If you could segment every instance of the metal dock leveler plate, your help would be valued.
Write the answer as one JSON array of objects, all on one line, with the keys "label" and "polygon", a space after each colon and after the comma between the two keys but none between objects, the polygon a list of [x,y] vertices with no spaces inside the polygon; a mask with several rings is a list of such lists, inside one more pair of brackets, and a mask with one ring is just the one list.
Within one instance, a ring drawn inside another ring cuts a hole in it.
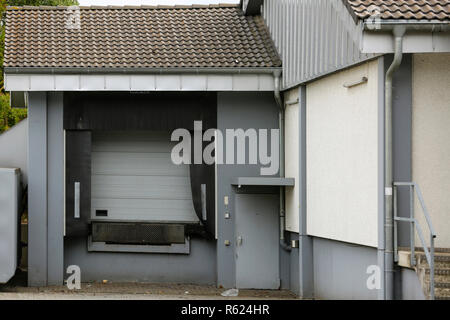
[{"label": "metal dock leveler plate", "polygon": [[97,242],[104,242],[107,244],[124,244],[147,245],[160,245],[183,244],[185,243],[185,230],[184,225],[174,224],[155,224],[133,223],[105,223],[93,222],[92,227],[92,241]]}]

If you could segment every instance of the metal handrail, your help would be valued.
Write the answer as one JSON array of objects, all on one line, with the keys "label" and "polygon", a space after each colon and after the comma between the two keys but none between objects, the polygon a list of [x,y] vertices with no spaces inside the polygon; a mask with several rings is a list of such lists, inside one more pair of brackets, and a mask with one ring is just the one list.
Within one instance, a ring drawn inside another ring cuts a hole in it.
[{"label": "metal handrail", "polygon": [[[437,236],[433,227],[431,219],[424,201],[420,187],[414,182],[394,182],[394,194],[393,192],[394,200],[394,245],[395,261],[398,262],[398,222],[408,222],[410,225],[410,233],[411,265],[416,266],[415,255],[415,230],[417,230],[430,270],[430,296],[433,300],[435,296],[434,287],[435,287],[434,280],[434,240]],[[410,217],[408,218],[399,217],[398,215],[397,198],[397,187],[407,186],[409,188],[410,196]],[[422,230],[418,222],[414,216],[414,194],[416,194],[418,198],[430,232],[430,249],[428,250]]]}]

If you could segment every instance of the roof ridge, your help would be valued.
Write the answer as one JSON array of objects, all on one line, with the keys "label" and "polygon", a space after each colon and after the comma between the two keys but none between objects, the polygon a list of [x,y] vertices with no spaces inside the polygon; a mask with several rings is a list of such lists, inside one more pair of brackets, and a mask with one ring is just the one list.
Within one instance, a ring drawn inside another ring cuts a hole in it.
[{"label": "roof ridge", "polygon": [[203,4],[181,5],[149,5],[131,5],[117,6],[113,5],[101,6],[96,5],[86,6],[27,6],[7,6],[6,9],[10,11],[15,10],[65,10],[71,7],[77,7],[82,10],[93,10],[97,9],[102,10],[114,9],[118,10],[125,9],[193,9],[216,8],[236,8],[241,6],[239,4],[225,3],[220,3],[218,4]]}]

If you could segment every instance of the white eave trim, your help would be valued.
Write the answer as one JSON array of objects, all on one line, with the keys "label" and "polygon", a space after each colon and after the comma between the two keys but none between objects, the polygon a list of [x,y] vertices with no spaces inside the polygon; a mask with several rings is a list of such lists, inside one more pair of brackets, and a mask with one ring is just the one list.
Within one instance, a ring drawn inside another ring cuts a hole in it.
[{"label": "white eave trim", "polygon": [[206,74],[208,73],[194,74],[48,74],[26,73],[5,73],[5,89],[8,91],[274,91],[274,76],[271,72],[259,73],[236,73],[230,74],[222,73]]},{"label": "white eave trim", "polygon": [[362,44],[361,52],[368,54],[379,54],[394,53],[394,43],[392,39],[392,28],[399,25],[406,26],[408,30],[403,39],[403,49],[404,53],[445,53],[450,52],[450,21],[440,21],[432,20],[428,21],[412,20],[384,20],[375,30],[370,30],[369,25],[364,21],[361,46]]}]

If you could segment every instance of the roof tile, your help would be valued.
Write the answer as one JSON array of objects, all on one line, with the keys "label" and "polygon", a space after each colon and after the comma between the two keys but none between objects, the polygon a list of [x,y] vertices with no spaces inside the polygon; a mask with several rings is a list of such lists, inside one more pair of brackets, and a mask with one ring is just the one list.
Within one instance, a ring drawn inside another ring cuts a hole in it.
[{"label": "roof tile", "polygon": [[7,11],[4,67],[101,68],[130,68],[193,67],[254,68],[277,67],[281,66],[281,62],[261,16],[244,16],[237,5],[219,5],[199,6],[189,6],[165,7],[161,6],[123,7],[80,7],[80,29],[71,29],[66,25],[71,13],[66,7],[10,7]]},{"label": "roof tile", "polygon": [[450,0],[345,0],[358,18],[363,19],[369,18],[373,15],[378,13],[381,19],[395,19],[418,20],[450,20]]}]

